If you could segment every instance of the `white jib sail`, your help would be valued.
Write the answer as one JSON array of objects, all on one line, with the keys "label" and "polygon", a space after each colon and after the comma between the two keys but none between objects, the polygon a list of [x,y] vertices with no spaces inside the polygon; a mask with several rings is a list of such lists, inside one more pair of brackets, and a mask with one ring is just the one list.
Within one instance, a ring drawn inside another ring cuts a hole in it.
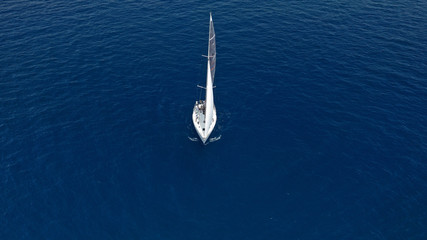
[{"label": "white jib sail", "polygon": [[211,75],[210,64],[208,60],[207,68],[207,72],[206,91],[206,110],[205,127],[205,131],[204,133],[206,137],[209,132],[209,130],[211,126],[213,115],[214,100],[213,95],[213,85]]}]

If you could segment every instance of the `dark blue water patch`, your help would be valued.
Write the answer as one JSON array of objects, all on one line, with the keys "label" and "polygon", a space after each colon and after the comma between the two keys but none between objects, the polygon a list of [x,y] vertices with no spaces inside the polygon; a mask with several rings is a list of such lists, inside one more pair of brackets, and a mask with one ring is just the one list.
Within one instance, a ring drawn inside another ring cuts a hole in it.
[{"label": "dark blue water patch", "polygon": [[[153,1],[96,1],[50,2],[21,0],[0,3],[0,181],[0,236],[5,239],[26,238],[193,239],[425,239],[427,222],[427,119],[426,114],[427,4],[422,1],[402,1],[395,3],[384,1],[274,1],[270,2],[238,1],[207,3],[200,1],[173,2]],[[213,14],[218,47],[215,99],[219,120],[212,136],[220,139],[205,146],[199,140],[191,122],[191,108],[200,95],[197,84],[204,84],[206,76],[206,60],[199,56],[207,52],[208,24],[210,10]]]}]

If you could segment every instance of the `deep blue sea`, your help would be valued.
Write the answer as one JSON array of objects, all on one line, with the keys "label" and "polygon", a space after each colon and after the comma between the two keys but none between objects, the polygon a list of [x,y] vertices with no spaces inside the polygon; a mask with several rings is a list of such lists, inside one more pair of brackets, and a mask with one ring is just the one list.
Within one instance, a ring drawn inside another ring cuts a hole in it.
[{"label": "deep blue sea", "polygon": [[[0,239],[145,239],[149,240],[288,239],[302,240],[361,239],[427,239],[427,0],[349,0],[195,1],[169,1],[151,0],[137,1],[1,0],[0,5]],[[218,113],[218,121],[212,136],[215,140],[203,146],[191,123],[192,107],[201,94],[196,85],[206,82],[206,59],[200,55],[207,53],[210,11],[213,15],[217,44],[215,103]]]}]

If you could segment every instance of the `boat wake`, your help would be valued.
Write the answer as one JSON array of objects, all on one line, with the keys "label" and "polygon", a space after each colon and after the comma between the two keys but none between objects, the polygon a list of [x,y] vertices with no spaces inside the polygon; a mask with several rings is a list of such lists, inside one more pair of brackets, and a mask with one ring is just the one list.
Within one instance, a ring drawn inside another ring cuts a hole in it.
[{"label": "boat wake", "polygon": [[222,135],[217,136],[219,137],[213,137],[209,139],[209,143],[215,142],[219,140],[220,140]]},{"label": "boat wake", "polygon": [[[221,139],[222,135],[217,136],[219,137],[213,137],[209,138],[209,141],[203,145],[207,145],[209,143],[215,142]],[[187,136],[190,141],[197,142],[199,141],[199,138],[197,137],[193,137]]]},{"label": "boat wake", "polygon": [[198,138],[197,137],[193,137],[193,138],[189,136],[188,135],[188,139],[191,141],[196,142],[198,141]]}]

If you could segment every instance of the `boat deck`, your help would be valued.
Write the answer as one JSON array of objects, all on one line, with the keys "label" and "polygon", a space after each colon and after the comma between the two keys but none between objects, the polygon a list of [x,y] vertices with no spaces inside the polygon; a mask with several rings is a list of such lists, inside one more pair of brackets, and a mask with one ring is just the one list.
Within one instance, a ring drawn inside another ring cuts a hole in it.
[{"label": "boat deck", "polygon": [[211,125],[207,132],[207,134],[205,137],[205,111],[204,107],[205,101],[196,101],[193,111],[193,117],[192,115],[194,125],[196,130],[203,142],[205,142],[213,130],[215,126],[217,117],[216,114],[216,109],[214,105],[213,114],[212,118],[213,117]]},{"label": "boat deck", "polygon": [[193,112],[194,110],[196,117],[196,121],[198,125],[199,125],[203,132],[205,129],[205,111],[204,107],[205,105],[204,101],[199,101],[201,102],[196,102]]}]

